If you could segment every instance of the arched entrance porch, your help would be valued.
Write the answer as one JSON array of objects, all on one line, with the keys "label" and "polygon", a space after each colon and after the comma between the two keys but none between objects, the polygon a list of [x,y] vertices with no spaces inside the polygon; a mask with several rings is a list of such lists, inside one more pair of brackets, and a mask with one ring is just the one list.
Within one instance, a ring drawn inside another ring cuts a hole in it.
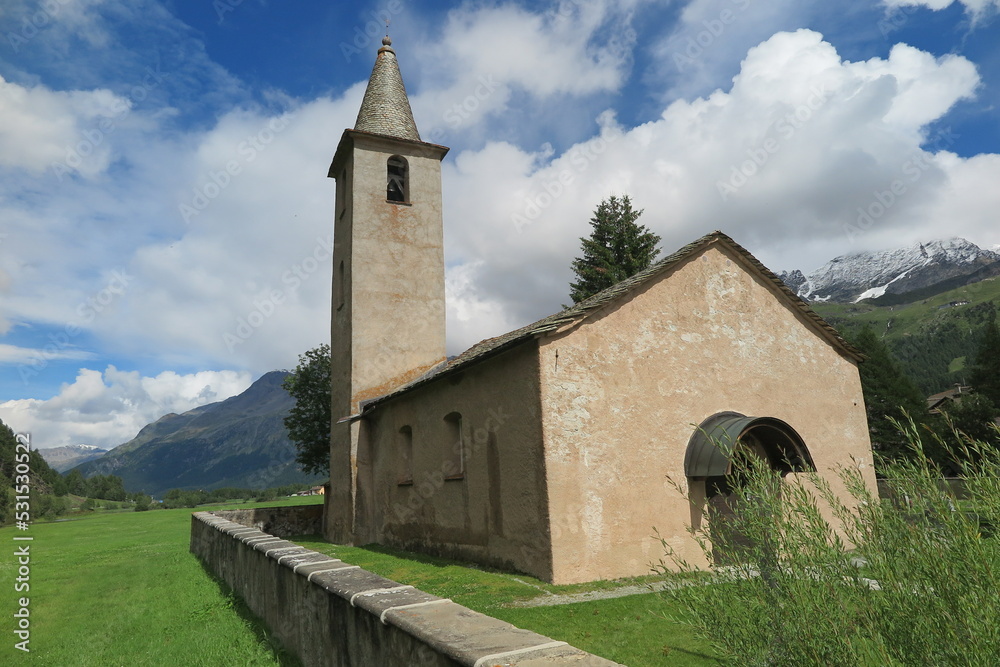
[{"label": "arched entrance porch", "polygon": [[[716,539],[713,545],[713,559],[716,565],[741,561],[741,553],[751,546],[750,542],[734,525],[734,518],[747,508],[741,507],[737,490],[742,482],[738,471],[744,466],[732,464],[741,457],[753,457],[763,461],[772,469],[781,473],[815,471],[815,465],[803,440],[789,424],[774,417],[750,417],[734,412],[723,412],[712,416],[701,423],[690,438],[685,457],[685,472],[693,498],[700,497],[704,499],[712,532]],[[692,507],[692,524],[700,525],[700,508]]]}]

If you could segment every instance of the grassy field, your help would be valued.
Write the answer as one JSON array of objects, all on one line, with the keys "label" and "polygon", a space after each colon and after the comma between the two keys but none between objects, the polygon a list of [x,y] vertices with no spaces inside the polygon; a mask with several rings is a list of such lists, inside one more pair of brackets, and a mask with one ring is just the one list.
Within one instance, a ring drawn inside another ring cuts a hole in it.
[{"label": "grassy field", "polygon": [[[93,513],[57,522],[33,524],[27,532],[0,528],[0,543],[6,544],[0,562],[0,580],[4,643],[0,650],[0,664],[31,664],[59,666],[162,665],[297,665],[297,661],[268,639],[268,633],[236,598],[229,596],[188,551],[191,509],[119,513]],[[589,587],[554,587],[530,578],[466,568],[455,563],[376,548],[347,548],[303,540],[304,547],[335,552],[346,560],[500,618],[635,667],[646,665],[714,665],[705,646],[686,629],[664,620],[665,604],[655,593],[554,607],[514,608],[503,605],[549,592],[563,593],[635,582],[604,583]],[[30,597],[30,655],[15,649],[13,613],[19,597]],[[14,592],[17,569],[14,548],[30,544],[30,592]],[[269,506],[318,502],[319,498],[297,498],[259,504]],[[14,536],[32,536],[32,542],[14,542]]]},{"label": "grassy field", "polygon": [[[0,544],[4,544],[0,565],[5,642],[0,649],[0,664],[129,666],[196,665],[268,665],[297,664],[268,642],[266,630],[258,625],[238,601],[226,595],[188,551],[191,509],[120,513],[94,513],[57,522],[34,524],[25,532],[9,528],[0,529]],[[30,655],[14,649],[13,614],[18,596],[30,597]],[[16,547],[29,543],[31,556],[30,592],[14,592],[17,565],[13,553]],[[32,535],[32,542],[14,542],[14,536]],[[285,504],[301,504],[308,499],[294,498]]]}]

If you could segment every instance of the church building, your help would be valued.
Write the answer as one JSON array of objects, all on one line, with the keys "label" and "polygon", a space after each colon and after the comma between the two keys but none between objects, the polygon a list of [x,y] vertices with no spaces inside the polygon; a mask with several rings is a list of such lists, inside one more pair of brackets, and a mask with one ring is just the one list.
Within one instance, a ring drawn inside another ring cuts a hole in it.
[{"label": "church building", "polygon": [[859,465],[874,490],[875,479],[858,366],[863,357],[744,248],[720,231],[708,233],[636,275],[576,305],[514,331],[481,342],[450,360],[446,355],[441,163],[449,148],[421,141],[388,36],[379,50],[354,129],[345,129],[328,173],[336,182],[331,348],[333,367],[330,489],[325,498],[325,537],[334,543],[389,545],[519,571],[559,584],[645,575],[664,554],[653,528],[681,555],[696,563],[704,560],[687,527],[702,522],[702,503],[690,502],[671,479],[698,500],[725,480],[734,447],[745,447],[789,474],[816,470],[842,492],[837,467]]}]

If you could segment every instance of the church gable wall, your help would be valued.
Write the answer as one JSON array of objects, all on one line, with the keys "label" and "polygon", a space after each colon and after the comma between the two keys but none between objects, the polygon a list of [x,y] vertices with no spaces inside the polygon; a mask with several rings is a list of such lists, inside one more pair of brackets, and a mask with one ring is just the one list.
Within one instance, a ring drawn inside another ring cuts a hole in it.
[{"label": "church gable wall", "polygon": [[684,454],[696,425],[715,413],[729,411],[784,420],[802,436],[819,471],[828,475],[839,491],[835,468],[862,459],[874,485],[864,404],[856,365],[817,333],[733,252],[713,245],[642,288],[608,306],[571,331],[542,340],[539,355],[555,583],[564,583],[650,574],[650,565],[663,557],[661,544],[653,537],[654,526],[671,545],[692,562],[701,562],[701,552],[685,530],[696,515],[667,477],[685,486]]}]

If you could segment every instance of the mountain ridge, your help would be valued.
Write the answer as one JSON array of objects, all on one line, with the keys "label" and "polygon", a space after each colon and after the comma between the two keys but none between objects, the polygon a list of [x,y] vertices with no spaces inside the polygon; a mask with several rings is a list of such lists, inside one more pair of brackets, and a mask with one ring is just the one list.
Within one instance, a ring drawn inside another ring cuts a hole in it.
[{"label": "mountain ridge", "polygon": [[855,303],[868,299],[875,299],[889,295],[900,295],[919,290],[932,290],[937,284],[941,291],[1000,274],[1000,254],[991,250],[986,250],[958,236],[913,244],[896,249],[877,251],[864,251],[838,256],[807,274],[798,269],[780,272],[777,276],[802,299],[813,302]]},{"label": "mountain ridge", "polygon": [[109,450],[86,444],[76,444],[46,449],[39,449],[38,452],[53,469],[61,473],[67,471],[80,464],[100,457],[106,454]]},{"label": "mountain ridge", "polygon": [[115,448],[100,458],[75,467],[86,477],[98,474],[113,474],[122,477],[126,489],[158,496],[173,488],[210,490],[223,487],[264,488],[292,483],[320,481],[318,477],[307,475],[298,469],[295,459],[296,449],[288,437],[283,421],[295,401],[281,385],[288,372],[273,371],[262,376],[242,393],[219,402],[203,405],[181,414],[170,413],[143,427],[133,439]]}]

